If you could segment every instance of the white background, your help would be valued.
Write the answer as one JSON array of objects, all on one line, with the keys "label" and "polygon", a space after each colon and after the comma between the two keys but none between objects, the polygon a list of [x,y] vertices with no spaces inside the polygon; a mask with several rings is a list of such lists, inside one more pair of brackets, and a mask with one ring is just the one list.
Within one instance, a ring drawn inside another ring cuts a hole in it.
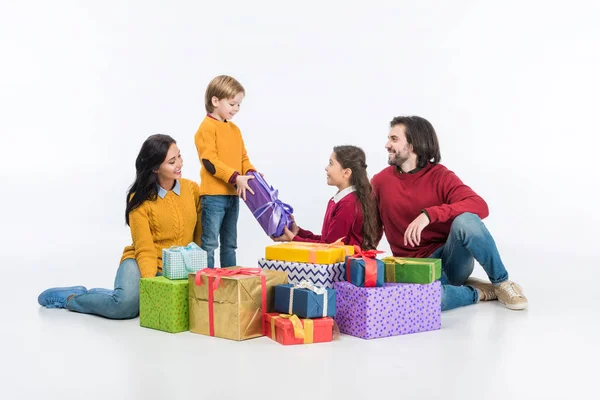
[{"label": "white background", "polygon": [[[280,198],[294,207],[297,220],[302,227],[319,232],[327,201],[336,190],[326,185],[324,169],[333,145],[354,144],[366,150],[370,176],[387,166],[384,146],[391,118],[398,115],[420,115],[432,122],[439,136],[443,162],[487,201],[492,215],[486,220],[512,277],[524,285],[532,305],[545,301],[547,316],[555,306],[580,307],[590,304],[585,296],[593,291],[598,261],[597,165],[598,97],[600,90],[600,3],[593,1],[550,2],[546,1],[399,1],[282,2],[230,1],[226,2],[90,1],[3,1],[0,16],[0,124],[2,159],[0,191],[2,272],[12,279],[18,277],[23,287],[11,286],[8,292],[35,313],[35,296],[47,286],[80,284],[110,287],[124,246],[132,242],[124,220],[125,194],[135,175],[134,160],[144,139],[152,133],[167,133],[177,140],[184,157],[184,177],[199,180],[199,164],[193,138],[204,113],[203,95],[207,84],[215,75],[230,74],[246,87],[247,97],[234,121],[241,128],[252,162],[280,192]],[[254,267],[269,241],[244,204],[240,203],[238,264]],[[380,249],[390,251],[384,241]]]}]

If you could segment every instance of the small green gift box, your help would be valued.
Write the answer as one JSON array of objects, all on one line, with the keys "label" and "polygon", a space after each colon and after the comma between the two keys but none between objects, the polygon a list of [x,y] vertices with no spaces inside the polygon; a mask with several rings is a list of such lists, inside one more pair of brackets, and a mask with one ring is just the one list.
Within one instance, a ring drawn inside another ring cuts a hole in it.
[{"label": "small green gift box", "polygon": [[429,284],[441,278],[441,268],[442,266],[441,259],[427,258],[414,258],[392,257],[387,257],[382,259],[385,264],[385,282],[406,283],[425,284]]},{"label": "small green gift box", "polygon": [[140,326],[173,333],[181,332],[189,330],[188,289],[188,280],[171,280],[161,276],[140,279]]}]

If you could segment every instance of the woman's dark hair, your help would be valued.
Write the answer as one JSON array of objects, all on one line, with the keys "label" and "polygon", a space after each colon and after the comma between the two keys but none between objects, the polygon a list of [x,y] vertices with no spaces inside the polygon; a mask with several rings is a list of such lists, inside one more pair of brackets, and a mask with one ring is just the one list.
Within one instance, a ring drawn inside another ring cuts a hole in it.
[{"label": "woman's dark hair", "polygon": [[172,137],[162,134],[156,134],[148,137],[143,144],[136,159],[136,176],[135,180],[128,190],[126,201],[126,207],[125,216],[126,224],[129,225],[129,214],[147,200],[155,200],[157,196],[157,185],[158,183],[156,171],[164,161],[167,155],[170,146],[176,142]]},{"label": "woman's dark hair", "polygon": [[362,149],[358,147],[349,145],[333,147],[333,151],[337,160],[343,168],[349,168],[352,172],[350,182],[355,188],[355,193],[360,203],[363,216],[363,241],[362,248],[366,250],[376,249],[377,244],[378,218],[376,205],[371,186],[367,173],[366,155]]},{"label": "woman's dark hair", "polygon": [[413,152],[418,156],[417,165],[420,168],[424,168],[428,163],[437,164],[441,161],[441,154],[438,139],[434,128],[430,122],[422,117],[414,116],[400,116],[394,118],[390,123],[391,128],[397,125],[404,125],[407,143],[413,146]]}]

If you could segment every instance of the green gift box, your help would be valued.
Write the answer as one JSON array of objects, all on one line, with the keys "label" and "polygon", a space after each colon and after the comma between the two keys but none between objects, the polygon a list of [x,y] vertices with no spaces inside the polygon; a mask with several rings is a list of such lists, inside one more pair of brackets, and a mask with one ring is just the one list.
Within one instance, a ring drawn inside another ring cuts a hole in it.
[{"label": "green gift box", "polygon": [[188,280],[170,280],[162,276],[140,279],[140,326],[173,333],[181,332],[189,330],[188,287]]},{"label": "green gift box", "polygon": [[413,258],[391,257],[387,257],[382,259],[385,264],[385,282],[405,283],[424,284],[429,284],[441,278],[441,268],[442,266],[441,259],[427,258]]}]

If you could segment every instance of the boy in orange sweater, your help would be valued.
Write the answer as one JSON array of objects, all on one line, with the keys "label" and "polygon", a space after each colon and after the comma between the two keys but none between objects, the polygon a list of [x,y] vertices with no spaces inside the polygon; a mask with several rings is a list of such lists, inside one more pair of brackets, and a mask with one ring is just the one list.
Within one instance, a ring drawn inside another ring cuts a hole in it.
[{"label": "boy in orange sweater", "polygon": [[255,194],[248,186],[248,180],[255,177],[244,175],[249,171],[257,172],[250,162],[240,130],[235,124],[230,121],[239,110],[245,95],[244,87],[235,79],[229,76],[221,75],[213,79],[206,88],[205,99],[206,116],[200,125],[195,136],[195,142],[201,164],[200,175],[200,191],[202,210],[202,229],[201,246],[208,254],[208,268],[214,268],[214,251],[220,243],[220,266],[224,267],[236,265],[237,231],[237,223],[239,211],[239,197],[246,198],[246,191]]}]

